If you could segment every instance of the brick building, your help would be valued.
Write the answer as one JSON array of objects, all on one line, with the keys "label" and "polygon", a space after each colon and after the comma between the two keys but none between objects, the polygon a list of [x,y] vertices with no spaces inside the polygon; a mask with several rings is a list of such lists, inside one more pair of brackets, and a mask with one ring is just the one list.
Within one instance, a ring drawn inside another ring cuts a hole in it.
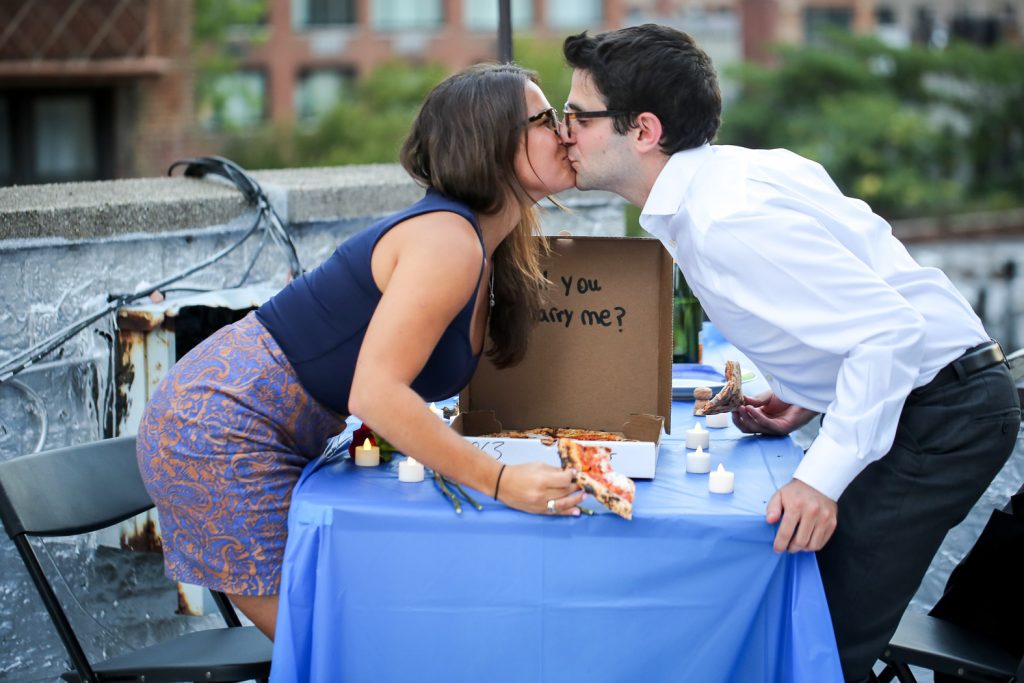
[{"label": "brick building", "polygon": [[190,52],[191,0],[0,0],[0,186],[162,174],[170,160],[184,156],[193,110]]},{"label": "brick building", "polygon": [[[160,175],[173,160],[214,147],[219,129],[313,120],[343,97],[351,82],[393,58],[440,63],[451,69],[497,56],[498,0],[267,0],[263,26],[230,32],[227,47],[241,65],[213,86],[219,107],[196,107],[191,34],[193,0],[0,0],[0,185]],[[774,42],[815,42],[831,24],[859,32],[874,32],[895,44],[925,42],[940,45],[954,34],[984,43],[1019,39],[1024,0],[980,0],[966,5],[958,0],[560,0],[510,0],[514,33],[555,40],[581,28],[596,31],[649,21],[673,24],[694,34],[719,66],[743,59],[768,60]]]}]

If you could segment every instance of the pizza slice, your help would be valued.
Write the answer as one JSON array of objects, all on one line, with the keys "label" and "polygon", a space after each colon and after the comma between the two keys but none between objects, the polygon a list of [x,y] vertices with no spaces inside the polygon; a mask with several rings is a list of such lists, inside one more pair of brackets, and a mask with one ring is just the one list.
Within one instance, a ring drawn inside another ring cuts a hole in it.
[{"label": "pizza slice", "polygon": [[529,430],[523,431],[507,430],[505,431],[490,433],[479,435],[481,438],[520,439],[533,439],[541,441],[546,447],[554,444],[555,438],[545,430]]},{"label": "pizza slice", "polygon": [[712,390],[708,387],[697,387],[693,389],[694,405],[694,415],[703,415],[704,408],[708,401],[712,398],[713,394]]},{"label": "pizza slice", "polygon": [[566,438],[584,441],[630,441],[623,436],[616,433],[596,430],[592,430],[571,428],[560,428],[555,431],[555,436],[559,438]]},{"label": "pizza slice", "polygon": [[742,379],[740,364],[736,361],[725,361],[725,373],[726,381],[722,389],[705,404],[698,415],[710,415],[731,412],[743,404]]},{"label": "pizza slice", "polygon": [[557,444],[563,469],[574,468],[577,473],[575,481],[580,487],[592,495],[610,510],[628,520],[631,520],[635,493],[635,484],[632,479],[612,470],[610,461],[611,451],[607,447],[588,445],[572,439],[560,438]]}]

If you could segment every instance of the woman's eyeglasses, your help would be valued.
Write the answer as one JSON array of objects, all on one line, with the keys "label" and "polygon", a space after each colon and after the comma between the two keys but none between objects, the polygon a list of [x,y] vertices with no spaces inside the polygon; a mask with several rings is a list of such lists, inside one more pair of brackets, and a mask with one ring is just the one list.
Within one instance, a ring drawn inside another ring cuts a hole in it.
[{"label": "woman's eyeglasses", "polygon": [[549,108],[527,118],[527,123],[531,124],[543,119],[548,127],[558,135],[560,123],[557,112],[554,108]]},{"label": "woman's eyeglasses", "polygon": [[561,123],[564,121],[567,136],[572,136],[572,125],[574,120],[582,120],[596,118],[612,117],[631,114],[631,112],[623,110],[579,111],[566,110],[562,112],[563,116],[561,120],[553,106],[527,118],[527,123],[532,124],[541,120],[545,120],[545,125],[558,135]]}]

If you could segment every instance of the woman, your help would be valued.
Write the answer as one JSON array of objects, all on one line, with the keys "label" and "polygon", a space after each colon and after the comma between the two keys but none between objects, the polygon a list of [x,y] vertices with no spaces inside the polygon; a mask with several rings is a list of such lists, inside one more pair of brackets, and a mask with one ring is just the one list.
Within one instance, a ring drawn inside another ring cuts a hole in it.
[{"label": "woman", "polygon": [[304,465],[321,452],[327,439],[343,429],[346,415],[358,415],[402,451],[438,471],[524,512],[578,515],[583,494],[575,491],[569,473],[540,463],[504,467],[448,429],[424,404],[456,394],[471,378],[489,330],[489,356],[501,367],[520,361],[544,282],[539,263],[534,202],[573,186],[575,178],[558,135],[558,120],[531,73],[512,65],[480,65],[448,78],[428,95],[401,152],[403,167],[428,191],[423,200],[348,239],[321,266],[297,279],[254,313],[214,334],[179,361],[151,398],[138,431],[138,457],[144,480],[160,514],[167,574],[173,579],[221,590],[266,634],[273,638],[290,494]]}]

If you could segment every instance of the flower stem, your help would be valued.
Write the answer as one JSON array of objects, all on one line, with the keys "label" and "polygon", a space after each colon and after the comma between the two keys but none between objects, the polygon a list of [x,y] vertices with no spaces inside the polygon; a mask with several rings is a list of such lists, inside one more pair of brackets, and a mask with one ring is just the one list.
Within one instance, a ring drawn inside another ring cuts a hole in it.
[{"label": "flower stem", "polygon": [[443,480],[448,484],[452,486],[472,505],[479,511],[483,510],[482,505],[477,502],[473,497],[469,495],[459,483],[444,476]]},{"label": "flower stem", "polygon": [[461,515],[462,511],[462,507],[458,499],[448,488],[445,484],[444,479],[437,471],[434,475],[435,482],[441,490],[442,494],[446,496],[450,501],[452,503],[456,513]]}]

